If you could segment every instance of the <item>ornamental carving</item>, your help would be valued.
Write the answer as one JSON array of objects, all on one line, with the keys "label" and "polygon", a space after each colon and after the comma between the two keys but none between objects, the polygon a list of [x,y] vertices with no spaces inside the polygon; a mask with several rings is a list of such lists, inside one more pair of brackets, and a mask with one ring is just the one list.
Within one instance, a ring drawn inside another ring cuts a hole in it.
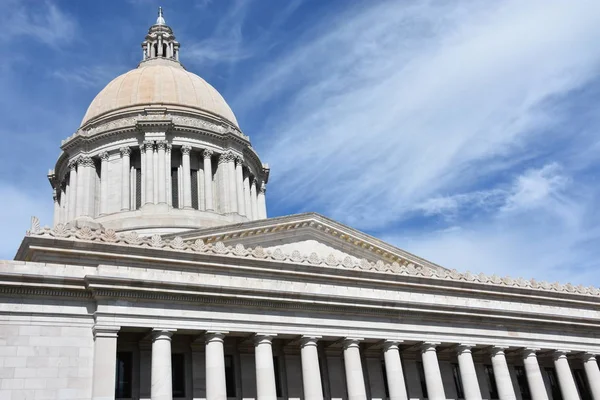
[{"label": "ornamental carving", "polygon": [[213,152],[212,150],[206,149],[203,152],[203,158],[206,159],[210,159],[214,153]]},{"label": "ornamental carving", "polygon": [[161,140],[156,142],[157,148],[157,150],[166,150],[166,149],[168,142],[165,140]]},{"label": "ornamental carving", "polygon": [[154,142],[152,141],[144,141],[144,147],[145,147],[147,151],[153,151],[154,146]]},{"label": "ornamental carving", "polygon": [[182,154],[187,155],[189,155],[191,151],[191,146],[187,145],[183,145],[181,148],[181,150]]},{"label": "ornamental carving", "polygon": [[266,184],[263,182],[260,184],[259,191],[261,194],[265,194],[266,192]]},{"label": "ornamental carving", "polygon": [[102,161],[108,161],[109,157],[109,153],[105,151],[105,152],[100,153],[100,155],[99,156]]},{"label": "ornamental carving", "polygon": [[64,224],[58,224],[54,230],[48,227],[41,228],[37,217],[32,217],[31,229],[27,232],[27,236],[32,236],[54,238],[60,240],[76,240],[99,243],[117,244],[123,246],[132,246],[161,248],[165,251],[211,254],[245,259],[252,258],[280,263],[289,263],[350,270],[368,271],[372,273],[402,275],[433,281],[437,284],[441,281],[467,282],[472,284],[499,287],[510,287],[529,290],[583,295],[600,297],[600,289],[589,286],[543,282],[521,278],[514,279],[509,277],[488,276],[482,273],[476,275],[469,272],[461,273],[455,270],[436,269],[425,266],[415,264],[407,260],[403,260],[389,264],[381,260],[371,262],[365,259],[355,260],[347,256],[341,260],[332,254],[322,258],[314,252],[309,255],[304,255],[295,249],[291,254],[286,254],[280,249],[266,250],[259,246],[255,248],[245,248],[241,243],[234,246],[227,246],[222,242],[205,244],[201,239],[186,242],[179,236],[171,240],[156,236],[148,237],[140,237],[135,231],[124,234],[117,234],[112,230],[95,230],[88,227],[66,229]]},{"label": "ornamental carving", "polygon": [[119,149],[122,156],[130,156],[131,152],[131,151],[130,147],[122,147]]},{"label": "ornamental carving", "polygon": [[93,167],[94,165],[93,159],[90,157],[86,156],[82,156],[77,159],[77,165],[80,167]]}]

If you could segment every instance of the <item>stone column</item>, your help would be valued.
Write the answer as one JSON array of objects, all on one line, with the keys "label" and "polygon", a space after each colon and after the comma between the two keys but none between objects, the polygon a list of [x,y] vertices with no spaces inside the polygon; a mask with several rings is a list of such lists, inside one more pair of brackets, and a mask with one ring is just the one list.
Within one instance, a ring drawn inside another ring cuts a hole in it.
[{"label": "stone column", "polygon": [[231,212],[230,211],[229,190],[229,186],[228,182],[229,178],[228,167],[228,163],[229,153],[221,153],[218,160],[218,167],[217,174],[218,178],[217,182],[219,193],[218,200],[219,198],[219,212],[223,214]]},{"label": "stone column", "polygon": [[205,181],[204,185],[205,189],[205,209],[208,211],[214,211],[213,199],[212,168],[212,163],[211,158],[214,153],[210,150],[205,149],[203,152],[203,156],[204,176]]},{"label": "stone column", "polygon": [[494,375],[500,400],[516,400],[516,396],[514,391],[514,387],[511,379],[503,347],[499,347],[493,346],[490,351]]},{"label": "stone column", "polygon": [[389,393],[389,400],[408,400],[408,396],[406,388],[402,366],[398,344],[398,341],[386,341],[384,345],[384,358],[386,373],[386,377]]},{"label": "stone column", "polygon": [[304,336],[301,341],[301,353],[302,375],[303,382],[304,400],[323,400],[323,394],[318,355],[317,341],[320,337],[310,336]]},{"label": "stone column", "polygon": [[344,340],[344,348],[343,353],[348,396],[348,400],[366,400],[366,391],[359,346],[360,339],[352,338],[348,338]]},{"label": "stone column", "polygon": [[237,187],[236,180],[236,175],[235,158],[236,158],[232,152],[229,152],[228,161],[228,185],[230,205],[230,213],[238,213]]},{"label": "stone column", "polygon": [[185,145],[181,147],[182,157],[183,183],[183,208],[192,208],[191,191],[191,173],[190,158],[191,146]]},{"label": "stone column", "polygon": [[53,227],[56,227],[57,224],[60,223],[60,207],[58,190],[55,188],[53,188],[53,201],[54,205],[53,220]]},{"label": "stone column", "polygon": [[257,182],[255,178],[254,178],[251,183],[250,192],[250,196],[252,211],[252,219],[254,220],[259,219],[257,200]]},{"label": "stone column", "polygon": [[64,224],[65,223],[67,222],[68,218],[68,195],[67,186],[64,181],[61,185],[60,199],[61,211],[60,222]]},{"label": "stone column", "polygon": [[256,374],[257,400],[277,400],[274,368],[272,348],[272,342],[273,336],[265,334],[257,334],[255,338],[255,362]]},{"label": "stone column", "polygon": [[242,163],[243,161],[241,157],[236,157],[235,162],[236,187],[237,199],[238,214],[242,215],[246,215],[246,211],[245,207],[243,174]]},{"label": "stone column", "polygon": [[86,171],[84,167],[85,162],[85,157],[79,157],[77,160],[77,168],[76,197],[76,213],[75,218],[78,218],[83,215],[85,207],[86,196],[85,193],[85,185]]},{"label": "stone column", "polygon": [[600,400],[600,370],[596,358],[595,354],[588,353],[584,353],[582,358],[583,360],[584,368],[590,388],[593,400]]},{"label": "stone column", "polygon": [[100,172],[101,187],[100,188],[100,207],[99,214],[102,215],[106,214],[108,211],[108,162],[109,156],[108,152],[104,152],[100,154],[101,163]]},{"label": "stone column", "polygon": [[266,184],[262,181],[258,190],[257,198],[257,202],[258,218],[261,219],[266,219],[267,217],[266,202]]},{"label": "stone column", "polygon": [[206,337],[206,346],[205,353],[206,361],[205,365],[206,371],[206,400],[227,400],[226,380],[224,354],[224,339],[226,332],[207,332]]},{"label": "stone column", "polygon": [[444,400],[446,399],[436,351],[436,347],[439,343],[424,342],[421,348],[422,362],[425,376],[428,395],[428,400]]},{"label": "stone column", "polygon": [[69,221],[76,219],[76,200],[77,196],[76,194],[78,178],[77,177],[77,163],[75,160],[71,160],[68,165],[70,170],[69,177],[69,190],[68,211],[67,213]]},{"label": "stone column", "polygon": [[115,400],[116,368],[117,338],[119,328],[95,326],[93,329],[94,339],[94,356],[93,367],[92,390],[92,400]]},{"label": "stone column", "polygon": [[163,140],[157,142],[158,169],[158,204],[166,204],[166,178],[165,174],[166,170],[165,163],[166,165],[166,157],[165,155],[167,142]]},{"label": "stone column", "polygon": [[246,216],[249,220],[253,220],[252,214],[252,210],[250,196],[250,179],[248,174],[247,173],[244,177],[243,182],[244,192],[244,200],[245,206]]},{"label": "stone column", "polygon": [[553,355],[554,363],[563,399],[576,400],[580,398],[569,364],[566,351],[557,350]]},{"label": "stone column", "polygon": [[473,360],[471,351],[472,345],[462,344],[457,347],[457,354],[459,367],[465,398],[465,400],[481,400],[482,398]]},{"label": "stone column", "polygon": [[166,201],[169,206],[172,206],[172,191],[171,168],[171,155],[172,145],[166,142],[165,166],[165,177],[166,197]]},{"label": "stone column", "polygon": [[145,172],[145,204],[154,204],[154,172],[153,149],[154,143],[151,141],[144,141],[145,151]]},{"label": "stone column", "polygon": [[[160,329],[154,329],[152,333],[152,350],[151,373],[151,400],[172,400],[172,377],[171,354],[171,340],[174,330]],[[114,392],[114,384],[113,389]]]},{"label": "stone column", "polygon": [[537,359],[536,353],[537,349],[526,348],[523,352],[523,358],[524,366],[529,387],[532,398],[532,400],[548,400],[548,396]]},{"label": "stone column", "polygon": [[130,179],[131,175],[130,166],[130,159],[131,149],[128,147],[120,147],[121,161],[121,211],[126,211],[130,210],[131,200],[130,190],[131,186]]}]

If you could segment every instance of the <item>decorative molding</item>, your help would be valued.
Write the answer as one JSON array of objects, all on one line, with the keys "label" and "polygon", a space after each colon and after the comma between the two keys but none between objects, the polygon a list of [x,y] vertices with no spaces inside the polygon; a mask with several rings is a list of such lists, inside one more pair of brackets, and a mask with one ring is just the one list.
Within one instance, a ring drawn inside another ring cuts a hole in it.
[{"label": "decorative molding", "polygon": [[157,150],[166,150],[166,149],[168,142],[165,140],[160,140],[156,142],[157,148]]},{"label": "decorative molding", "polygon": [[99,156],[102,161],[108,161],[109,157],[109,153],[106,151],[105,151],[101,153],[100,152]]},{"label": "decorative molding", "polygon": [[259,189],[259,193],[264,194],[266,194],[266,184],[263,180],[263,182],[261,182]]},{"label": "decorative molding", "polygon": [[314,252],[308,255],[295,251],[290,254],[283,253],[280,248],[273,251],[265,250],[261,247],[245,248],[241,243],[234,246],[225,246],[224,242],[206,243],[200,239],[193,241],[184,241],[179,235],[171,239],[166,239],[157,234],[147,238],[140,236],[135,232],[120,234],[111,229],[104,230],[100,229],[95,230],[86,225],[80,228],[68,228],[63,224],[58,223],[54,229],[39,226],[39,219],[33,216],[31,229],[27,231],[26,236],[45,237],[135,246],[192,253],[212,254],[222,256],[328,267],[352,270],[368,271],[430,279],[463,282],[501,287],[506,287],[558,293],[575,294],[600,297],[600,289],[591,286],[587,287],[580,285],[553,283],[531,279],[491,276],[481,273],[476,275],[469,272],[462,273],[455,270],[436,269],[425,266],[417,265],[407,260],[389,264],[382,261],[370,262],[365,259],[355,261],[349,255],[343,259],[338,259],[332,254],[323,258]]},{"label": "decorative molding", "polygon": [[143,142],[143,144],[146,150],[153,151],[154,146],[154,142],[149,140],[147,140]]},{"label": "decorative molding", "polygon": [[182,154],[187,155],[189,155],[191,151],[192,147],[188,145],[183,145],[181,148],[181,150]]},{"label": "decorative molding", "polygon": [[119,150],[122,156],[130,156],[131,152],[131,151],[130,147],[121,147]]},{"label": "decorative molding", "polygon": [[203,152],[203,157],[204,159],[208,158],[210,159],[214,153],[213,152],[213,151],[208,149],[204,149]]},{"label": "decorative molding", "polygon": [[83,167],[93,167],[94,165],[93,159],[91,157],[85,156],[81,156],[76,161],[78,166]]}]

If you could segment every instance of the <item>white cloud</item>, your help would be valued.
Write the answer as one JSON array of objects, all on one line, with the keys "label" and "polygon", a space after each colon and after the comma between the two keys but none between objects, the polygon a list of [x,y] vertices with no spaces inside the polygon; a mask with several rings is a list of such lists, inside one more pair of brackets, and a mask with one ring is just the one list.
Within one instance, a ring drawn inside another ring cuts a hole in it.
[{"label": "white cloud", "polygon": [[122,72],[127,70],[127,67],[123,67],[113,65],[109,66],[80,67],[73,69],[68,69],[62,68],[51,72],[51,76],[65,82],[87,88],[92,87],[103,87]]},{"label": "white cloud", "polygon": [[28,36],[54,47],[59,47],[74,40],[77,25],[75,20],[69,15],[60,10],[52,1],[36,1],[34,7],[27,7],[27,3],[17,0],[7,0],[9,4],[3,4],[2,11],[0,14],[0,22],[3,28],[3,34],[0,41],[8,39],[17,36]]}]

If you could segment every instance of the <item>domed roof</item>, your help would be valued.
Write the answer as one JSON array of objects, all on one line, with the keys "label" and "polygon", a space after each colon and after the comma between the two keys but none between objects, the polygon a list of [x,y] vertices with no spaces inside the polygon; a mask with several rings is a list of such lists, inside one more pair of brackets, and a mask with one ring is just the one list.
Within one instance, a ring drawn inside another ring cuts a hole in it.
[{"label": "domed roof", "polygon": [[141,63],[139,67],[128,72],[112,80],[95,98],[90,105],[82,121],[82,126],[93,119],[104,114],[134,106],[155,105],[171,105],[187,107],[203,110],[221,117],[238,126],[237,120],[231,109],[217,90],[200,77],[186,70],[177,62],[166,60],[154,59]]}]

